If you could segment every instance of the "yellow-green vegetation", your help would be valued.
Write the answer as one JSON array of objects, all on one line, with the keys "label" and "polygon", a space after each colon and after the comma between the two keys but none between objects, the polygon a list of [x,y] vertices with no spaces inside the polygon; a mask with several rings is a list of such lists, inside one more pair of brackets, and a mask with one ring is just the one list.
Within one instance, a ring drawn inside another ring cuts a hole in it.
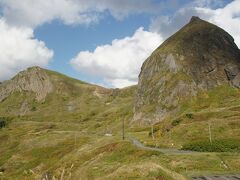
[{"label": "yellow-green vegetation", "polygon": [[119,132],[110,137],[104,136],[101,131],[97,134],[96,132],[86,131],[79,126],[78,123],[68,122],[39,122],[27,120],[15,120],[10,123],[8,127],[2,129],[0,133],[0,151],[1,155],[0,160],[0,179],[16,178],[21,179],[39,179],[45,175],[59,179],[63,176],[63,179],[127,179],[131,178],[150,179],[160,178],[165,179],[173,179],[174,176],[182,176],[162,166],[159,158],[164,155],[158,152],[141,150],[137,148],[127,141],[122,141]]},{"label": "yellow-green vegetation", "polygon": [[239,139],[235,140],[236,139],[220,139],[222,140],[217,139],[219,140],[208,141],[210,140],[200,141],[195,141],[191,143],[185,144],[184,144],[182,149],[187,150],[191,150],[201,152],[240,152],[240,143]]},{"label": "yellow-green vegetation", "polygon": [[70,122],[66,123],[62,122],[40,122],[17,120],[11,122],[8,127],[2,129],[0,137],[1,152],[0,164],[1,178],[6,179],[11,178],[28,179],[41,178],[45,173],[50,177],[69,179],[79,179],[80,177],[84,179],[184,179],[196,175],[238,173],[240,164],[239,154],[235,153],[205,153],[183,154],[165,154],[153,151],[148,151],[135,147],[128,141],[121,141],[121,133],[116,133],[109,137],[89,131],[85,131],[75,123]]},{"label": "yellow-green vegetation", "polygon": [[[168,168],[177,172],[188,176],[208,174],[223,174],[240,173],[240,152],[239,154],[240,146],[240,116],[239,112],[240,108],[240,91],[226,84],[212,89],[208,91],[200,91],[197,95],[182,102],[180,112],[176,115],[170,117],[157,124],[154,124],[153,129],[154,136],[152,136],[152,127],[135,127],[129,129],[131,136],[138,139],[147,146],[150,146],[164,148],[171,148],[192,150],[199,151],[205,151],[206,153],[193,153],[181,155],[168,154],[166,159]],[[211,151],[218,152],[227,152],[225,153],[207,153]]]},{"label": "yellow-green vegetation", "polygon": [[[116,124],[120,117],[128,119],[132,116],[133,104],[133,95],[135,90],[135,86],[120,90],[116,89],[106,89],[98,86],[92,85],[73,79],[67,77],[58,73],[44,70],[47,72],[54,86],[54,91],[48,94],[45,100],[40,102],[35,99],[35,94],[28,92],[15,92],[10,96],[0,103],[0,112],[1,116],[21,120],[28,120],[40,122],[72,122],[77,123],[85,129],[92,129],[96,131],[103,128],[107,131],[109,126],[112,124]],[[114,127],[111,125],[111,131],[114,131]],[[27,105],[23,109],[23,104]],[[86,121],[89,123],[82,123]]]},{"label": "yellow-green vegetation", "polygon": [[[46,97],[45,101],[36,102],[34,93],[24,92],[16,92],[0,103],[1,121],[5,123],[0,130],[0,179],[35,179],[39,179],[43,176],[58,179],[151,179],[185,179],[195,175],[239,173],[240,157],[237,152],[215,153],[200,153],[180,154],[163,153],[139,148],[135,146],[127,139],[121,140],[122,120],[125,120],[126,137],[131,136],[136,137],[147,145],[163,147],[170,147],[179,148],[186,143],[193,142],[197,140],[208,140],[208,121],[211,122],[213,140],[233,137],[238,140],[240,136],[238,120],[238,112],[240,105],[236,100],[239,95],[239,91],[227,86],[223,86],[208,92],[200,92],[198,96],[183,103],[183,108],[177,117],[172,117],[154,125],[154,141],[151,135],[151,127],[130,127],[130,121],[133,115],[133,105],[135,90],[135,86],[123,89],[110,90],[95,86],[72,79],[54,72],[48,72],[56,89]],[[218,99],[217,93],[227,97]],[[203,98],[202,103],[198,103],[198,98]],[[27,106],[22,109],[24,101]],[[214,104],[217,100],[218,104]]]},{"label": "yellow-green vegetation", "polygon": [[146,128],[142,131],[138,132],[136,128],[132,130],[132,133],[137,135],[142,141],[149,142],[146,144],[152,145],[159,144],[159,146],[174,147],[181,148],[184,144],[196,141],[209,141],[209,128],[210,128],[212,140],[230,139],[236,140],[240,140],[240,122],[239,120],[240,116],[239,112],[240,108],[240,91],[226,84],[215,88],[211,90],[207,91],[200,91],[197,96],[190,98],[184,100],[180,105],[181,109],[178,114],[168,118],[159,123],[154,125],[154,135],[156,139],[152,140],[151,131],[151,127]]},{"label": "yellow-green vegetation", "polygon": [[121,134],[122,120],[124,120],[127,128],[133,113],[133,102],[135,86],[123,89],[106,89],[69,78],[65,76],[51,71],[47,71],[54,86],[54,91],[48,95],[44,101],[36,101],[34,93],[28,92],[14,92],[10,96],[0,103],[0,108],[1,120],[4,124],[0,131],[0,179],[18,178],[19,179],[39,179],[46,176],[50,179],[54,178],[59,179],[127,179],[132,178],[153,179],[157,178],[166,179],[172,179],[176,176],[181,176],[176,173],[164,168],[160,163],[156,163],[153,157],[161,156],[161,153],[142,150],[132,145],[128,140],[124,141],[121,140]]}]

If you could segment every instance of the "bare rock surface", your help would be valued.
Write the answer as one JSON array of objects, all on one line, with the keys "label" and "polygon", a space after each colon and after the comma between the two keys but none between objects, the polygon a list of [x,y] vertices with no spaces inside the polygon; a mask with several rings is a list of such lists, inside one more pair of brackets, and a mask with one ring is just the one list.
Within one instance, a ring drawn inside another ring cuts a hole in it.
[{"label": "bare rock surface", "polygon": [[5,81],[1,84],[0,85],[0,102],[2,101],[14,92],[20,92],[27,91],[35,93],[37,101],[41,101],[45,99],[45,98],[49,93],[53,91],[53,85],[49,77],[45,71],[39,67],[33,67],[21,72],[18,74],[13,78],[11,80]]},{"label": "bare rock surface", "polygon": [[199,90],[208,90],[223,84],[228,84],[237,88],[240,88],[240,51],[234,42],[232,36],[222,29],[197,17],[192,17],[189,23],[168,39],[152,53],[152,54],[143,64],[139,78],[139,82],[135,102],[133,123],[146,124],[159,122],[169,115],[178,111],[180,102],[188,97],[195,96]]}]

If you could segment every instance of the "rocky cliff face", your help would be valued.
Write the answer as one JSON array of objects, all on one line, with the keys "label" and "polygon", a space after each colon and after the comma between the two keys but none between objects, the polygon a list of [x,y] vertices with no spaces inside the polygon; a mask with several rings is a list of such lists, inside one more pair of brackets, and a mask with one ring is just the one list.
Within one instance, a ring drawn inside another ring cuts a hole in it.
[{"label": "rocky cliff face", "polygon": [[42,69],[38,67],[33,67],[31,68],[30,68],[25,71],[23,71],[18,74],[12,79],[8,81],[3,82],[0,86],[0,102],[2,101],[14,92],[20,92],[27,91],[32,92],[36,94],[36,101],[40,101],[44,100],[48,93],[52,92],[53,90],[53,85],[49,77],[46,72]]},{"label": "rocky cliff face", "polygon": [[229,34],[222,29],[212,24],[202,20],[197,17],[192,17],[189,23],[167,40],[158,48],[153,53],[143,64],[139,77],[139,81],[137,93],[135,100],[135,111],[133,121],[142,124],[159,122],[171,114],[178,112],[180,102],[189,97],[196,95],[199,90],[206,90],[228,83],[228,84],[238,88],[240,87],[240,52],[233,39]]}]

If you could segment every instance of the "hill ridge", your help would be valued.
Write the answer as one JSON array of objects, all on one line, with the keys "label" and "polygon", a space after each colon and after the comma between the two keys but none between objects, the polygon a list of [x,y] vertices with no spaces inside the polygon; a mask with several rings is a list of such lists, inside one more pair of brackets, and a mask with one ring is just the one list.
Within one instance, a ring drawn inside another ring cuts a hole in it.
[{"label": "hill ridge", "polygon": [[19,91],[19,92],[26,91],[30,91],[35,93],[36,95],[36,99],[39,101],[44,100],[47,95],[48,94],[53,91],[54,88],[52,83],[48,75],[42,68],[35,66],[36,67],[27,68],[29,69],[20,72],[10,80],[5,81],[1,84],[0,85],[0,102],[2,101],[14,92]]}]

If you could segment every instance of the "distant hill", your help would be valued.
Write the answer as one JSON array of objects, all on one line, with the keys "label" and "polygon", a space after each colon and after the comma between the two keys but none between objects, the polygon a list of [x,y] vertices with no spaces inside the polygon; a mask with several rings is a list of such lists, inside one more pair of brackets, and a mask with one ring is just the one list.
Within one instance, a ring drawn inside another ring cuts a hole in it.
[{"label": "distant hill", "polygon": [[[79,122],[89,120],[93,121],[105,117],[108,124],[108,116],[111,114],[115,114],[109,118],[113,122],[120,117],[120,114],[132,114],[133,108],[133,95],[135,90],[135,86],[122,89],[108,89],[95,85],[89,84],[85,82],[70,78],[62,74],[37,67],[32,67],[19,73],[11,79],[0,84],[0,110],[1,116],[12,117],[17,117],[28,118],[39,121],[47,121],[50,119],[56,121],[66,121]],[[101,122],[94,122],[98,124]],[[92,124],[93,127],[96,124]]]}]

